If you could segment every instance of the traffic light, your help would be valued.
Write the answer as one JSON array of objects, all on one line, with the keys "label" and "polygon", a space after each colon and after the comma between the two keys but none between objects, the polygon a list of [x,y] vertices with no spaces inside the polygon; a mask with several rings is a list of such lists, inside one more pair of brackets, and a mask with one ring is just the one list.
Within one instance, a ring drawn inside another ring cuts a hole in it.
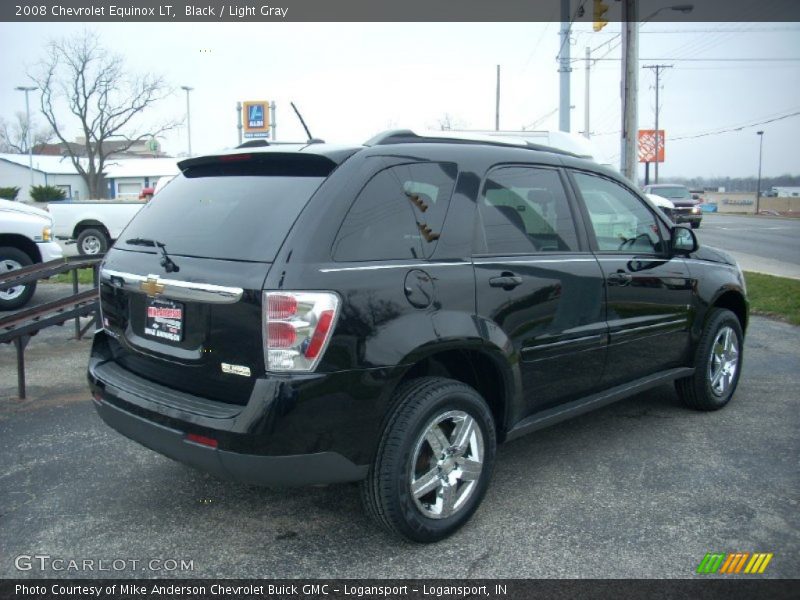
[{"label": "traffic light", "polygon": [[609,5],[600,0],[594,0],[593,9],[593,16],[594,20],[593,29],[596,33],[601,30],[608,24],[608,20],[603,18],[605,14],[609,9]]}]

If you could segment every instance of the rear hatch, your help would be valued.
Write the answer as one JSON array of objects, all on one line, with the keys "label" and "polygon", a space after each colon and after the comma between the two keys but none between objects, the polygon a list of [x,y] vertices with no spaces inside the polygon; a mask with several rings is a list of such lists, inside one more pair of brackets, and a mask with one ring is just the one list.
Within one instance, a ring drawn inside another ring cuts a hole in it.
[{"label": "rear hatch", "polygon": [[104,261],[100,287],[103,327],[109,334],[114,360],[123,368],[146,379],[193,395],[236,404],[246,404],[257,376],[264,374],[261,293],[267,273],[292,225],[318,187],[337,165],[324,156],[295,153],[266,152],[191,159],[180,163],[182,172],[134,217]]}]

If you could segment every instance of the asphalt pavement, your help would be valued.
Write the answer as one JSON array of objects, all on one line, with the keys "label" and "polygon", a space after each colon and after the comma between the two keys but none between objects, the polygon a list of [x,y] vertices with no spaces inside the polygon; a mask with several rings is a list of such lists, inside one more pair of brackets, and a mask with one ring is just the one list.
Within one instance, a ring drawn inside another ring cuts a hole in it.
[{"label": "asphalt pavement", "polygon": [[700,229],[695,230],[701,244],[707,244],[727,251],[735,257],[744,270],[762,272],[787,277],[800,278],[800,219],[729,215],[705,213]]},{"label": "asphalt pavement", "polygon": [[[746,344],[743,377],[732,403],[721,412],[699,413],[684,408],[669,385],[515,441],[500,448],[493,482],[482,506],[468,525],[447,541],[427,546],[403,542],[374,527],[360,508],[356,485],[290,489],[267,489],[222,482],[149,451],[106,427],[95,414],[86,389],[85,370],[89,341],[70,341],[71,328],[50,328],[29,345],[29,400],[15,401],[13,349],[0,348],[0,577],[104,576],[267,577],[516,577],[691,578],[706,552],[774,552],[764,577],[797,578],[800,565],[800,437],[798,327],[754,316]],[[126,561],[119,572],[38,570],[17,571],[16,556],[37,554],[69,560]],[[192,570],[164,571],[182,560],[191,562]]]}]

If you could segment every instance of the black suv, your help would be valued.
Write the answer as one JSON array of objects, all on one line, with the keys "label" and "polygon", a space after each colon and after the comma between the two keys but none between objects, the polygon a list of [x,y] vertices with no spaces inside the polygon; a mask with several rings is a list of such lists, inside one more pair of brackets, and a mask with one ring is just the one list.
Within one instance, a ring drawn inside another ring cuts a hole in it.
[{"label": "black suv", "polygon": [[703,410],[721,409],[730,399],[739,379],[748,309],[743,276],[732,257],[699,245],[691,229],[673,225],[624,179],[596,164],[553,149],[488,141],[441,139],[395,130],[354,148],[315,144],[244,149],[181,161],[181,173],[135,217],[104,260],[99,278],[103,329],[95,334],[88,374],[97,412],[111,427],[157,452],[224,478],[250,483],[280,485],[361,481],[366,509],[387,529],[416,541],[436,541],[457,530],[477,509],[489,484],[497,444],[671,381],[689,406]]}]

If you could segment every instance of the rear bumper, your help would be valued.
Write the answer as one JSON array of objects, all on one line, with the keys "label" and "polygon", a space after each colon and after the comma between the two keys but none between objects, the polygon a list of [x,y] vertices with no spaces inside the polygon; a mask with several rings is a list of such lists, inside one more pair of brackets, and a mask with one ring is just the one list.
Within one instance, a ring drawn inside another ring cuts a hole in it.
[{"label": "rear bumper", "polygon": [[[378,370],[263,377],[256,379],[250,399],[245,406],[216,401],[189,394],[158,384],[125,369],[112,360],[105,331],[96,332],[89,364],[88,378],[97,412],[107,424],[129,438],[155,451],[223,478],[250,484],[273,485],[300,485],[357,481],[365,478],[376,449],[389,389],[385,375]],[[197,436],[209,439],[210,443],[199,443],[189,438]]]},{"label": "rear bumper", "polygon": [[221,478],[255,485],[299,485],[356,481],[365,478],[367,467],[356,465],[341,455],[333,452],[324,452],[301,455],[271,456],[244,454],[213,448],[188,440],[185,432],[162,425],[129,412],[102,398],[95,401],[96,410],[105,423],[127,437],[163,455]]}]

